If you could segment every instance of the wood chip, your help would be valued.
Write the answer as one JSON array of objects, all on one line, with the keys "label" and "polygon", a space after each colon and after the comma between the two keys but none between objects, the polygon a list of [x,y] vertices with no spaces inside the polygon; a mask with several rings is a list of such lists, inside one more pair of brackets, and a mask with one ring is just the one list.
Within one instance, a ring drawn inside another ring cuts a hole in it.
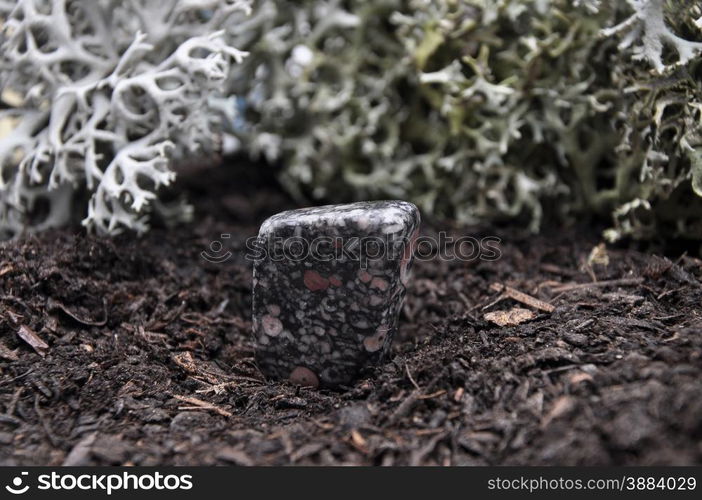
[{"label": "wood chip", "polygon": [[549,412],[542,421],[541,426],[544,427],[548,426],[552,421],[568,414],[574,410],[576,406],[576,402],[575,399],[569,396],[560,396],[553,404]]},{"label": "wood chip", "polygon": [[184,370],[189,373],[197,373],[198,371],[197,367],[194,360],[192,353],[189,351],[185,351],[172,356],[174,362],[180,367]]},{"label": "wood chip", "polygon": [[326,444],[317,442],[318,443],[309,443],[302,446],[289,456],[292,463],[294,463],[302,459],[316,454],[326,447]]},{"label": "wood chip", "polygon": [[66,466],[70,467],[77,466],[86,466],[90,464],[90,454],[98,434],[97,432],[93,432],[82,438],[71,450],[64,460],[61,466]]},{"label": "wood chip", "polygon": [[499,283],[494,283],[490,285],[490,289],[494,291],[499,292],[508,297],[519,302],[534,308],[550,313],[556,310],[554,306],[513,288]]},{"label": "wood chip", "polygon": [[331,430],[335,428],[335,425],[331,423],[325,422],[321,422],[315,419],[311,419],[312,423],[321,429],[327,431]]},{"label": "wood chip", "polygon": [[351,441],[354,447],[361,452],[365,454],[368,453],[367,442],[366,440],[358,430],[354,429],[350,432],[351,436]]},{"label": "wood chip", "polygon": [[25,325],[21,325],[17,332],[18,336],[28,344],[40,355],[44,357],[49,347],[31,328]]},{"label": "wood chip", "polygon": [[484,319],[502,327],[509,326],[515,326],[534,319],[536,315],[533,311],[524,308],[516,307],[506,311],[497,311],[484,314]]},{"label": "wood chip", "polygon": [[235,464],[235,465],[248,467],[254,465],[254,462],[248,454],[241,450],[239,450],[230,446],[226,446],[217,452],[216,457],[221,460]]},{"label": "wood chip", "polygon": [[417,436],[425,436],[441,434],[445,432],[445,429],[441,428],[438,428],[434,429],[421,429],[413,432]]},{"label": "wood chip", "polygon": [[418,391],[415,390],[401,402],[389,417],[388,420],[388,425],[394,425],[407,415],[417,401]]},{"label": "wood chip", "polygon": [[589,374],[584,372],[579,372],[572,374],[569,378],[569,383],[572,385],[576,385],[583,382],[588,381],[592,382],[593,381],[593,377]]},{"label": "wood chip", "polygon": [[10,350],[4,343],[0,342],[0,358],[6,359],[11,361],[15,361],[19,360],[16,349],[15,351]]}]

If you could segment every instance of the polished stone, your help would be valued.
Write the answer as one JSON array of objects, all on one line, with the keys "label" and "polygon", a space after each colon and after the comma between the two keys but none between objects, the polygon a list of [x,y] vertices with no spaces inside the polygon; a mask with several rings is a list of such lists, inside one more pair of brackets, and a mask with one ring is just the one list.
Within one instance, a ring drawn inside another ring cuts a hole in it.
[{"label": "polished stone", "polygon": [[256,360],[264,374],[274,379],[287,379],[300,385],[332,387],[352,382],[364,367],[379,363],[387,353],[396,330],[412,261],[413,246],[418,234],[420,219],[419,211],[413,204],[401,201],[379,201],[317,207],[288,211],[272,216],[262,224],[254,248],[253,326],[256,344]]}]

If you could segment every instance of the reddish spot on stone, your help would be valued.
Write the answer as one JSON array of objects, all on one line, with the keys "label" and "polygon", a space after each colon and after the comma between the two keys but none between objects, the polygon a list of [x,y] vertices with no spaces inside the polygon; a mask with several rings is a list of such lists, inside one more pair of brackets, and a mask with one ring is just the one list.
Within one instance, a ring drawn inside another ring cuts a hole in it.
[{"label": "reddish spot on stone", "polygon": [[382,324],[376,331],[374,335],[366,337],[363,342],[365,349],[369,352],[375,352],[381,349],[385,342],[389,329],[390,328]]},{"label": "reddish spot on stone", "polygon": [[337,276],[331,276],[329,279],[330,284],[335,287],[339,287],[343,284]]},{"label": "reddish spot on stone", "polygon": [[282,332],[283,328],[282,322],[277,318],[271,315],[264,315],[262,318],[262,326],[265,334],[269,336],[276,337]]},{"label": "reddish spot on stone", "polygon": [[304,274],[303,280],[305,285],[309,290],[314,291],[323,290],[329,287],[329,280],[325,278],[315,271],[311,270],[307,270]]},{"label": "reddish spot on stone", "polygon": [[365,338],[363,342],[365,349],[369,352],[375,352],[379,350],[382,346],[382,344],[375,336],[372,336]]},{"label": "reddish spot on stone", "polygon": [[372,278],[372,275],[366,271],[365,270],[361,270],[360,272],[359,270],[358,276],[361,281],[365,283],[369,282]]},{"label": "reddish spot on stone", "polygon": [[318,378],[314,372],[307,368],[300,366],[295,367],[290,374],[289,379],[292,383],[300,386],[316,388],[319,386],[319,382]]},{"label": "reddish spot on stone", "polygon": [[389,285],[388,281],[384,279],[379,277],[374,277],[370,283],[370,287],[380,289],[378,290],[384,291],[388,289]]},{"label": "reddish spot on stone", "polygon": [[381,304],[387,300],[382,296],[374,294],[370,296],[369,302],[372,307],[375,307]]}]

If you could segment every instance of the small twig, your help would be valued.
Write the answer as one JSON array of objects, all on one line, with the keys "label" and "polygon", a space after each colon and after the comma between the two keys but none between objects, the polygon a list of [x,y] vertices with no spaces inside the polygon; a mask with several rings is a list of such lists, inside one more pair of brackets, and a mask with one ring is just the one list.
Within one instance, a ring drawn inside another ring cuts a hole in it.
[{"label": "small twig", "polygon": [[[481,310],[486,310],[490,308],[507,298],[507,295],[503,293],[500,293],[497,298],[487,304],[483,306],[482,306]],[[475,308],[480,307],[478,304]]]},{"label": "small twig", "polygon": [[422,395],[417,397],[418,400],[421,400],[432,399],[440,396],[446,394],[446,390],[441,389],[430,394]]},{"label": "small twig", "polygon": [[549,369],[543,370],[543,373],[549,374],[553,373],[557,373],[580,367],[580,365],[574,364],[568,364],[570,365],[566,365],[553,368]]},{"label": "small twig", "polygon": [[0,381],[0,386],[2,386],[10,383],[20,379],[30,374],[34,371],[35,368],[30,368],[30,369],[23,373],[11,379],[6,380],[4,381]]},{"label": "small twig", "polygon": [[416,402],[417,401],[418,391],[413,391],[406,399],[402,401],[388,419],[388,425],[393,426],[408,413]]},{"label": "small twig", "polygon": [[59,444],[52,431],[43,413],[39,407],[39,394],[35,394],[34,405],[34,409],[49,441],[53,447],[58,447]]},{"label": "small twig", "polygon": [[47,309],[50,311],[60,310],[66,315],[75,321],[86,326],[103,326],[107,324],[108,316],[106,302],[103,298],[103,319],[98,321],[82,318],[71,311],[61,302],[50,297],[47,303]]},{"label": "small twig", "polygon": [[462,292],[458,292],[458,294],[460,298],[466,307],[466,309],[463,313],[476,323],[479,320],[470,312],[474,310],[475,310],[477,306],[472,306],[469,300]]},{"label": "small twig", "polygon": [[421,390],[419,386],[412,376],[411,374],[407,363],[405,363],[405,369],[408,377],[413,386],[419,391]]},{"label": "small twig", "polygon": [[16,390],[12,397],[10,402],[7,407],[6,414],[9,415],[14,415],[16,408],[16,406],[23,391],[24,391],[24,387],[20,386]]},{"label": "small twig", "polygon": [[179,407],[179,410],[210,410],[222,416],[230,418],[233,414],[211,403],[206,402],[196,398],[186,396],[176,395],[174,393],[173,398],[189,403],[194,406],[186,407]]},{"label": "small twig", "polygon": [[671,295],[682,290],[686,288],[685,286],[681,287],[680,287],[669,290],[666,290],[662,292],[656,296],[656,300],[660,301],[660,300],[669,295]]},{"label": "small twig", "polygon": [[472,306],[469,300],[466,296],[466,295],[461,292],[458,292],[458,295],[468,310],[472,310]]},{"label": "small twig", "polygon": [[[230,387],[241,387],[243,382],[249,382],[257,385],[258,386],[265,384],[260,380],[248,377],[237,377],[238,381],[233,381],[216,384],[211,384],[193,377],[191,378],[203,384],[209,384],[209,386],[205,388],[196,390],[196,394],[206,394],[211,393],[220,394]],[[253,387],[255,386],[249,385],[245,387]]]},{"label": "small twig", "polygon": [[642,278],[625,278],[621,279],[608,280],[588,283],[580,283],[568,284],[558,287],[552,289],[553,292],[560,293],[567,291],[579,289],[585,289],[597,287],[622,286],[634,286],[642,284],[645,280]]},{"label": "small twig", "polygon": [[434,429],[420,429],[413,432],[414,434],[415,435],[419,437],[424,436],[434,435],[444,433],[447,431],[443,428],[436,428]]},{"label": "small twig", "polygon": [[442,429],[442,432],[435,435],[422,447],[412,452],[410,458],[410,466],[417,466],[421,464],[424,458],[433,452],[437,445],[441,440],[445,439],[448,434],[446,430]]},{"label": "small twig", "polygon": [[508,286],[497,283],[490,284],[490,289],[497,292],[500,292],[504,295],[528,306],[550,313],[554,311],[555,307],[548,303]]},{"label": "small twig", "polygon": [[574,331],[578,331],[583,329],[595,322],[595,319],[591,318],[589,318],[582,323],[578,325],[576,325],[573,329]]}]

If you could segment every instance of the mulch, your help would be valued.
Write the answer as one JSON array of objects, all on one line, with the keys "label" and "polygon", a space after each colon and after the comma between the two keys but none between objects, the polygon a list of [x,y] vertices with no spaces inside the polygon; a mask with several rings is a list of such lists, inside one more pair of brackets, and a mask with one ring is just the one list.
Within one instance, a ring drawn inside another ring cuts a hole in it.
[{"label": "mulch", "polygon": [[[499,260],[466,262],[432,259],[416,263],[391,358],[381,366],[369,369],[355,385],[336,391],[307,389],[265,380],[254,363],[251,330],[251,265],[243,256],[246,242],[266,216],[293,205],[268,179],[250,180],[250,170],[227,183],[208,173],[184,186],[195,204],[198,222],[173,228],[158,227],[140,239],[128,233],[109,240],[93,237],[74,227],[0,244],[0,465],[220,464],[521,465],[702,464],[702,261],[691,253],[666,256],[625,246],[596,251],[598,264],[589,259],[601,238],[592,227],[550,228],[537,237],[518,228],[461,228],[447,222],[425,222],[422,234],[495,235],[501,238]],[[207,262],[200,254],[218,239],[233,256],[221,264]],[[529,305],[504,292],[506,286],[538,301]],[[545,303],[555,307],[551,312],[534,307]]]}]

